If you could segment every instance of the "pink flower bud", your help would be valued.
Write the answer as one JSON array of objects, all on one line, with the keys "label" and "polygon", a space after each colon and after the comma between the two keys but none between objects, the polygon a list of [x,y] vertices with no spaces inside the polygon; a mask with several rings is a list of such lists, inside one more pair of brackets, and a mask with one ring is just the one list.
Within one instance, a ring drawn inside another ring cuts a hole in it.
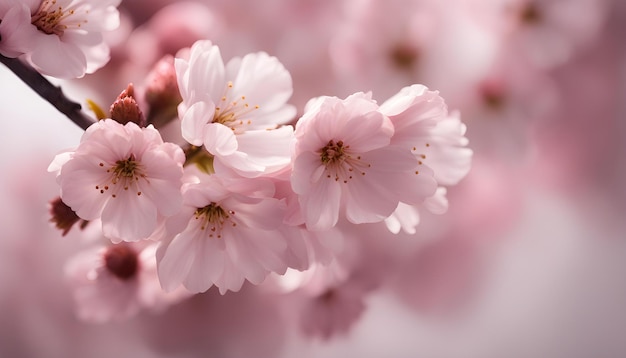
[{"label": "pink flower bud", "polygon": [[177,83],[176,72],[174,66],[174,58],[170,55],[166,55],[156,63],[148,76],[144,98],[149,107],[148,121],[158,127],[167,122],[177,117],[177,106],[182,100]]},{"label": "pink flower bud", "polygon": [[133,83],[130,83],[126,89],[121,92],[110,108],[110,118],[122,124],[125,124],[129,122],[135,123],[141,127],[146,127],[146,120],[135,98]]}]

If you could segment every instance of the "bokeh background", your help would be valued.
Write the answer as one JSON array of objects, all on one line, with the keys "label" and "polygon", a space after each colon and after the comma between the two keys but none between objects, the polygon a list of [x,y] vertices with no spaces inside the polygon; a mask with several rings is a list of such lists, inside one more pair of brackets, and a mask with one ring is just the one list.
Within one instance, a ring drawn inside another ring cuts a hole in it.
[{"label": "bokeh background", "polygon": [[371,266],[383,276],[376,288],[363,297],[364,307],[349,324],[349,329],[325,339],[308,335],[290,318],[289,302],[252,286],[222,297],[212,289],[159,313],[143,312],[128,320],[97,324],[79,321],[63,269],[68,259],[82,249],[78,231],[64,237],[48,223],[47,202],[59,193],[53,175],[45,170],[55,154],[78,143],[82,131],[36,95],[6,68],[0,68],[0,218],[0,357],[428,357],[457,358],[546,357],[551,358],[626,357],[626,2],[619,0],[210,0],[191,2],[161,0],[124,0],[121,7],[122,27],[107,38],[112,47],[112,61],[99,72],[74,81],[58,82],[70,97],[84,105],[88,98],[107,106],[130,81],[141,88],[151,67],[161,58],[206,37],[219,45],[225,58],[262,50],[280,58],[294,78],[294,103],[301,113],[308,98],[321,95],[345,96],[358,91],[370,91],[380,103],[404,86],[418,82],[441,92],[451,110],[460,110],[474,154],[472,170],[459,185],[449,188],[450,209],[442,216],[424,214],[416,235],[385,235],[380,227],[363,227],[363,240],[384,249],[385,257]]}]

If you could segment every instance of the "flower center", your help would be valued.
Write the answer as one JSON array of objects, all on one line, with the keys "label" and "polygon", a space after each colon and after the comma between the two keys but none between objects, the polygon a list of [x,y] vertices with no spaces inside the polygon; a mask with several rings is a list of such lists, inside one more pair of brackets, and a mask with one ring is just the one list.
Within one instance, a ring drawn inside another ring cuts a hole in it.
[{"label": "flower center", "polygon": [[348,183],[348,181],[353,179],[353,174],[356,173],[362,176],[366,175],[366,170],[371,167],[371,164],[365,163],[359,154],[355,156],[350,154],[350,146],[344,144],[344,142],[340,140],[335,143],[335,141],[331,139],[320,151],[320,159],[325,168],[327,178],[332,178],[336,181],[341,181],[344,183]]},{"label": "flower center", "polygon": [[327,164],[339,162],[345,159],[344,148],[343,140],[336,143],[334,143],[334,140],[330,140],[326,146],[322,148],[321,159],[322,163]]},{"label": "flower center", "polygon": [[135,176],[135,172],[138,167],[138,163],[135,160],[133,155],[125,160],[120,160],[116,162],[116,166],[113,169],[114,175],[119,178],[122,177],[131,178]]},{"label": "flower center", "polygon": [[[139,180],[142,179],[147,180],[146,176],[143,172],[142,166],[135,158],[132,153],[127,159],[117,161],[113,166],[105,171],[110,174],[105,182],[105,183],[94,186],[102,194],[111,191],[111,197],[116,198],[120,190],[127,191],[132,188],[139,197],[142,193],[139,187]],[[101,162],[99,166],[104,168],[105,164]]]},{"label": "flower center", "polygon": [[127,245],[122,244],[120,245],[116,245],[108,248],[104,255],[105,266],[110,273],[122,280],[128,280],[135,276],[138,270],[139,265],[137,253]]},{"label": "flower center", "polygon": [[245,131],[244,127],[251,124],[251,120],[245,120],[244,117],[253,111],[259,109],[258,105],[253,106],[246,102],[246,97],[242,95],[232,99],[232,95],[231,91],[233,87],[232,81],[229,81],[225,90],[218,104],[216,104],[215,111],[212,122],[222,124],[232,129],[235,133],[239,134]]},{"label": "flower center", "polygon": [[231,219],[235,212],[231,210],[225,210],[215,202],[211,202],[209,205],[197,209],[194,214],[196,220],[201,220],[200,230],[204,230],[209,229],[209,237],[215,237],[220,238],[222,237],[221,232],[226,222],[230,222],[231,227],[235,227],[237,224]]},{"label": "flower center", "polygon": [[[43,0],[38,10],[31,18],[31,23],[37,27],[41,31],[47,34],[63,35],[64,31],[71,27],[80,28],[80,26],[88,21],[82,17],[74,16],[76,13],[76,5],[66,7],[65,9],[61,6],[57,6],[57,0]],[[84,14],[88,14],[89,10],[85,10]]]}]

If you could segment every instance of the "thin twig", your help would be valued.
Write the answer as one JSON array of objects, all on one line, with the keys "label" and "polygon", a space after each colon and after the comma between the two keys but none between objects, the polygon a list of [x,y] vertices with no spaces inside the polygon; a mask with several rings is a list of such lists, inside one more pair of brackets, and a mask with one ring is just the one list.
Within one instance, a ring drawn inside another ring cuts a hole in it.
[{"label": "thin twig", "polygon": [[64,95],[60,87],[54,85],[29,65],[16,58],[10,58],[0,55],[0,61],[5,65],[38,94],[65,115],[77,125],[84,130],[94,123],[94,120],[82,112],[80,104],[72,101]]}]

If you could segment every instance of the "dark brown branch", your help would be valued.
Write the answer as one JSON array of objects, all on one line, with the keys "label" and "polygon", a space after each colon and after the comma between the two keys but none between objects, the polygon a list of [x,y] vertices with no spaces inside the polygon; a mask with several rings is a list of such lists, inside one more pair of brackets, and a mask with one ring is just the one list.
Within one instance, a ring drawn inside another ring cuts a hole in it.
[{"label": "dark brown branch", "polygon": [[60,87],[54,85],[29,65],[16,58],[10,58],[0,55],[0,61],[5,65],[38,94],[65,115],[76,124],[83,129],[87,129],[90,125],[94,123],[94,120],[82,112],[80,104],[72,101],[64,95]]}]

